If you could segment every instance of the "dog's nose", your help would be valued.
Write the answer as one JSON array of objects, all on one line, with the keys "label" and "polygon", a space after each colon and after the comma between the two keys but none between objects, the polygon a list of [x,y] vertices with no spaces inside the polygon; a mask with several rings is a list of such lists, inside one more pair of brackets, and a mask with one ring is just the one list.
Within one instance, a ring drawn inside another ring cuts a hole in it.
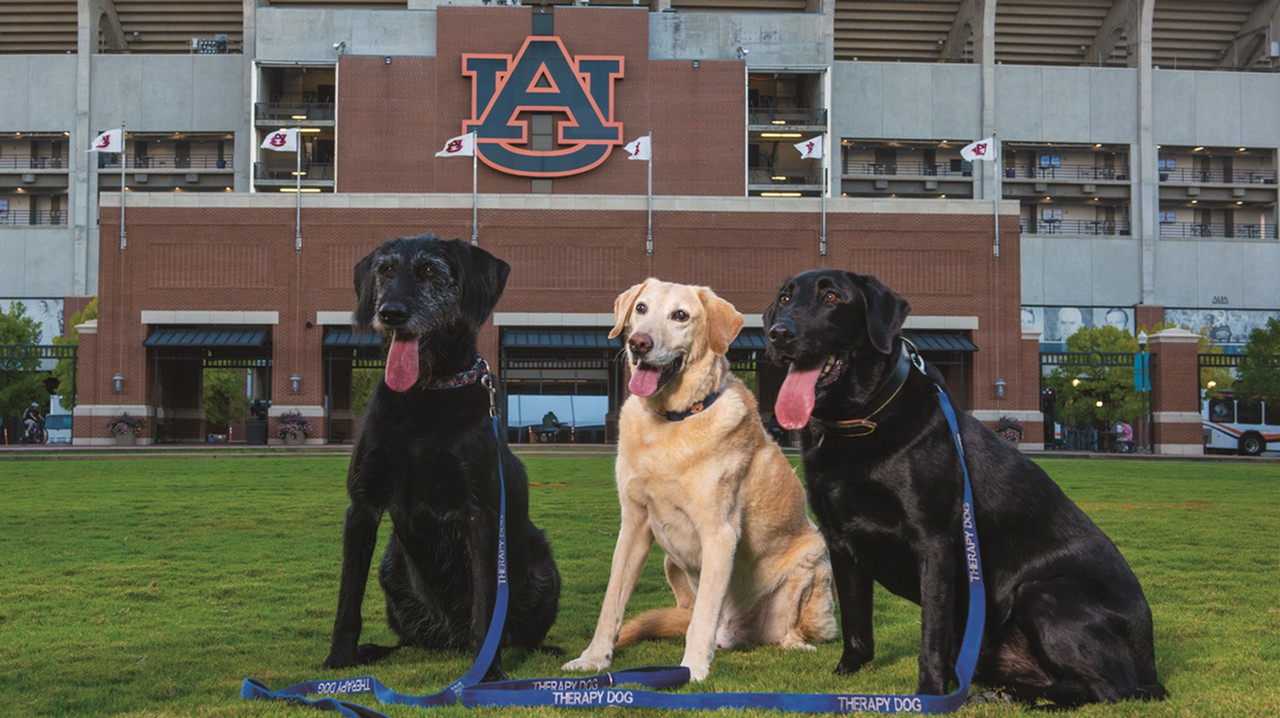
[{"label": "dog's nose", "polygon": [[771,326],[768,332],[768,336],[773,343],[780,346],[787,346],[793,344],[796,339],[794,331],[790,326],[781,322],[777,322]]},{"label": "dog's nose", "polygon": [[634,356],[641,357],[645,356],[653,347],[653,341],[651,337],[644,333],[634,333],[629,337],[627,342],[629,350]]},{"label": "dog's nose", "polygon": [[402,302],[394,301],[386,301],[379,307],[378,314],[379,318],[385,323],[390,324],[398,324],[403,322],[407,317],[408,313],[407,308]]}]

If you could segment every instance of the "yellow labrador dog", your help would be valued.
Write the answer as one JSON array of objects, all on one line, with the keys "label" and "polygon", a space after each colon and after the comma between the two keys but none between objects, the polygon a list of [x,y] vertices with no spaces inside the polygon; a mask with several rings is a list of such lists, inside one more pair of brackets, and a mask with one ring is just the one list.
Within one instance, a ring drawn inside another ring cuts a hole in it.
[{"label": "yellow labrador dog", "polygon": [[[614,646],[646,638],[686,634],[683,663],[695,681],[706,678],[715,649],[745,643],[776,644],[786,648],[814,649],[810,642],[830,640],[835,634],[830,564],[824,540],[807,515],[802,484],[776,444],[767,436],[751,392],[731,372],[725,354],[744,323],[741,313],[709,289],[650,279],[623,292],[615,301],[615,323],[610,338],[627,331],[626,353],[631,367],[630,396],[621,410],[616,478],[621,507],[621,525],[604,600],[593,639],[580,657],[564,665],[567,670],[600,670],[610,666]],[[622,627],[624,611],[654,539],[665,551],[665,573],[676,599],[676,607],[647,612]]]}]

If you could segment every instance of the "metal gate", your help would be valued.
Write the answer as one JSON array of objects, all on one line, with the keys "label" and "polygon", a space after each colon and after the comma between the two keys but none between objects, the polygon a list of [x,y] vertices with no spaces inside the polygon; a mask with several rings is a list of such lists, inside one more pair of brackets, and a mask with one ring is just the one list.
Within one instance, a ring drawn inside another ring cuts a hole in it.
[{"label": "metal gate", "polygon": [[[1139,391],[1136,387],[1137,380],[1128,385],[1128,391],[1139,394],[1140,407],[1134,432],[1133,447],[1138,452],[1151,453],[1151,428],[1152,415],[1150,379],[1154,360],[1148,352],[1092,352],[1041,352],[1040,357],[1041,410],[1045,415],[1045,449],[1105,451],[1124,450],[1113,427],[1099,428],[1095,426],[1063,427],[1061,436],[1057,436],[1054,429],[1062,402],[1069,397],[1104,402],[1115,396],[1118,372],[1136,372],[1135,359],[1145,355],[1145,372],[1148,385],[1146,390]],[[1058,369],[1078,369],[1080,373],[1068,381],[1064,373],[1062,380],[1069,386],[1055,386],[1048,376]],[[1098,384],[1103,377],[1111,379],[1105,393],[1090,392],[1089,381]]]}]

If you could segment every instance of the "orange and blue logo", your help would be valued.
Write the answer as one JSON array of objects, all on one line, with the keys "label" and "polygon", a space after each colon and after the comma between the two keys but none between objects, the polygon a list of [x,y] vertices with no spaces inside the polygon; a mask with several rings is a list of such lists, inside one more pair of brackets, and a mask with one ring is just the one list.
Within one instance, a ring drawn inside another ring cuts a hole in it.
[{"label": "orange and blue logo", "polygon": [[[572,56],[558,36],[529,36],[516,55],[484,54],[463,54],[461,71],[472,80],[472,117],[462,123],[463,133],[476,132],[476,156],[491,168],[509,174],[539,178],[563,177],[587,172],[605,161],[614,147],[624,144],[622,123],[614,119],[614,84],[624,76],[624,56]],[[552,149],[532,149],[530,123],[534,114],[554,114],[555,126]]]}]

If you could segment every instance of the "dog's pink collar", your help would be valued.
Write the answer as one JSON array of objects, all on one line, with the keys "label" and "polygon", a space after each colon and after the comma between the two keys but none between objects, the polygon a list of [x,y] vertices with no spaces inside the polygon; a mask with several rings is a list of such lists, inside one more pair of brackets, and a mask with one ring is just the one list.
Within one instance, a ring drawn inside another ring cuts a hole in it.
[{"label": "dog's pink collar", "polygon": [[486,375],[489,374],[489,368],[487,363],[482,357],[478,357],[471,369],[455,374],[449,378],[438,380],[428,384],[425,388],[429,390],[443,390],[459,388],[477,383]]}]

